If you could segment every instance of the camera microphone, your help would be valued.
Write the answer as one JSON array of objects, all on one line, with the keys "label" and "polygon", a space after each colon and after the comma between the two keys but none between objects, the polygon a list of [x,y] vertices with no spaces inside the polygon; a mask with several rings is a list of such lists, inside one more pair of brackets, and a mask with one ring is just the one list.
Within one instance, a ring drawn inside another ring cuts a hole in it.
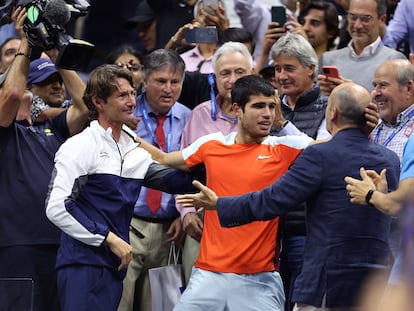
[{"label": "camera microphone", "polygon": [[55,25],[64,25],[68,23],[71,17],[71,14],[69,9],[67,6],[66,2],[63,0],[49,0],[45,6],[44,13],[44,17],[50,24]]},{"label": "camera microphone", "polygon": [[[56,60],[56,66],[60,68],[85,71],[94,52],[94,45],[83,40],[75,39],[66,33],[63,26],[69,22],[72,16],[71,11],[72,5],[67,4],[65,0],[3,0],[5,4],[0,0],[0,23],[5,19],[1,14],[7,11],[5,17],[11,20],[11,12],[13,7],[24,6],[27,11],[27,17],[23,25],[23,29],[29,42],[30,46],[39,48],[46,51],[54,48],[58,48],[58,54]],[[88,12],[89,5],[86,1],[78,2],[78,0],[70,0],[76,4],[77,16],[84,15]]]}]

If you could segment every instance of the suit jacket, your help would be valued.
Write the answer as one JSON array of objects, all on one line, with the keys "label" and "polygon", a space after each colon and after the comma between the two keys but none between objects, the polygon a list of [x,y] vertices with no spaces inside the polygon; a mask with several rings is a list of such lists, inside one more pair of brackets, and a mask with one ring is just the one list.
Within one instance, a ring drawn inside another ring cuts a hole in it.
[{"label": "suit jacket", "polygon": [[369,141],[366,135],[359,129],[346,129],[337,133],[329,142],[313,145],[304,150],[286,174],[281,177],[278,181],[259,192],[251,193],[236,197],[219,197],[217,208],[221,224],[228,227],[244,224],[256,220],[266,220],[285,213],[291,208],[303,201],[307,201],[307,238],[305,247],[303,268],[294,285],[292,301],[320,307],[325,293],[327,308],[334,308],[355,306],[355,301],[368,274],[378,268],[385,268],[390,255],[388,244],[390,217],[380,212],[375,207],[352,204],[347,194],[344,176],[360,178],[359,169],[363,167],[379,171],[386,167],[389,190],[397,188],[400,168],[398,155],[382,146]]}]

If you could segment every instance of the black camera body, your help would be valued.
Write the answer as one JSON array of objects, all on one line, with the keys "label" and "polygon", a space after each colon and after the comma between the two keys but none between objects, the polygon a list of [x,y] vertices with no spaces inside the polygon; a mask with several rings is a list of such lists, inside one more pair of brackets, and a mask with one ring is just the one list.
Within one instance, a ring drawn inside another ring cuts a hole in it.
[{"label": "black camera body", "polygon": [[29,43],[32,47],[38,47],[43,50],[49,50],[56,47],[59,51],[56,62],[56,66],[60,68],[85,71],[94,52],[94,45],[88,42],[73,38],[65,32],[64,26],[70,19],[74,15],[80,16],[87,14],[89,6],[85,1],[68,4],[63,0],[36,0],[25,3],[21,1],[12,1],[9,5],[8,12],[2,18],[7,22],[11,22],[10,15],[12,7],[17,6],[24,6],[27,11],[27,17],[23,27]]}]

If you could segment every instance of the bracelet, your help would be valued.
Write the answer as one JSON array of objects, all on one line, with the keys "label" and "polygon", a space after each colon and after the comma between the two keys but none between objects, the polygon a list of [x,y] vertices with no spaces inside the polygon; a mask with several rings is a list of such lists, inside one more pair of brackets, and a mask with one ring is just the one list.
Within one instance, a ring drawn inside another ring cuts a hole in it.
[{"label": "bracelet", "polygon": [[377,190],[374,189],[370,189],[367,193],[365,199],[365,201],[368,205],[373,206],[374,206],[374,205],[370,203],[370,201],[374,192]]},{"label": "bracelet", "polygon": [[26,54],[22,52],[17,52],[15,55],[15,57],[20,56],[26,56],[30,61],[30,55]]}]

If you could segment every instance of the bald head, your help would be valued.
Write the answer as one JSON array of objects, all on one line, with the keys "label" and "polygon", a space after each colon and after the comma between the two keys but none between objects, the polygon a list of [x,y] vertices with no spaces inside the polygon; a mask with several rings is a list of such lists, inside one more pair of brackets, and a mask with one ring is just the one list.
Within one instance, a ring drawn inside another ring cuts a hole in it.
[{"label": "bald head", "polygon": [[348,128],[355,127],[363,129],[366,123],[365,114],[365,109],[369,104],[371,100],[368,90],[357,84],[351,82],[347,82],[336,87],[331,94],[328,101],[328,105],[326,113],[327,128],[333,135],[337,131],[343,128]]},{"label": "bald head", "polygon": [[373,83],[374,88],[371,94],[372,98],[378,104],[381,119],[386,122],[392,124],[396,122],[398,115],[414,103],[414,66],[407,60],[398,59],[387,61],[378,66],[375,72]]}]

